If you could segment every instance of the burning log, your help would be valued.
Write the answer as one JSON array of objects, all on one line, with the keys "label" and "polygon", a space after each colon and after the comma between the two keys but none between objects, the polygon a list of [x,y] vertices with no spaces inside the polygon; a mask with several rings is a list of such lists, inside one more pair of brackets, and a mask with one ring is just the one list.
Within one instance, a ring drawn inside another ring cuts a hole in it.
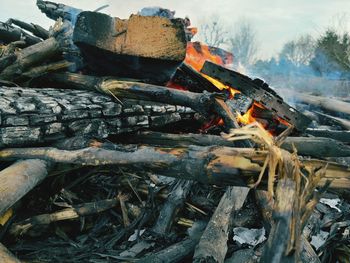
[{"label": "burning log", "polygon": [[243,206],[250,188],[238,187],[228,187],[206,228],[200,239],[199,243],[196,248],[194,255],[194,262],[224,262],[225,257],[227,252],[227,241],[232,222],[231,222],[233,213],[239,210]]},{"label": "burning log", "polygon": [[66,73],[64,74],[51,74],[45,78],[45,81],[51,81],[57,85],[64,85],[71,88],[99,91],[105,94],[116,96],[118,98],[127,98],[132,99],[145,100],[184,106],[189,107],[201,114],[210,115],[215,113],[222,118],[227,129],[239,127],[235,117],[223,100],[223,94],[215,94],[201,93],[201,94],[158,86],[137,82],[126,81],[110,78],[100,78],[91,76],[74,74],[72,73]]},{"label": "burning log", "polygon": [[19,200],[46,177],[50,168],[49,162],[43,160],[33,159],[29,160],[19,161],[5,169],[0,172],[0,216],[2,214]]},{"label": "burning log", "polygon": [[183,21],[180,19],[169,19],[164,17],[154,16],[145,16],[133,15],[127,20],[117,19],[104,14],[95,12],[83,12],[78,15],[74,29],[73,40],[76,45],[80,48],[89,68],[96,72],[106,75],[140,79],[145,79],[152,83],[163,84],[170,80],[176,69],[182,62],[185,58],[186,50],[186,36]]},{"label": "burning log", "polygon": [[20,263],[21,261],[16,258],[7,248],[0,243],[0,262],[9,263]]},{"label": "burning log", "polygon": [[[109,150],[94,148],[87,148],[79,150],[71,151],[60,150],[52,147],[34,148],[16,148],[4,149],[0,151],[0,159],[4,160],[23,159],[30,159],[37,158],[53,162],[95,166],[100,165],[116,165],[141,168],[164,176],[197,181],[207,184],[245,186],[256,180],[262,168],[267,155],[267,151],[248,148],[241,148],[219,147],[215,146],[207,147],[191,146],[187,148],[140,147],[138,148],[125,146],[121,146],[116,150]],[[320,184],[324,184],[324,180],[332,180],[331,187],[342,188],[346,188],[350,186],[349,179],[349,174],[350,168],[339,164],[326,162],[318,160],[303,160],[302,164],[305,170],[310,172],[317,171],[328,164],[325,175]],[[289,153],[282,150],[288,157]],[[131,147],[135,151],[130,151]]]},{"label": "burning log", "polygon": [[165,104],[143,101],[123,100],[123,107],[111,97],[90,91],[47,89],[10,88],[0,87],[0,106],[2,110],[1,116],[2,122],[0,126],[0,146],[15,146],[34,145],[57,142],[59,140],[75,136],[85,136],[101,138],[105,138],[109,135],[132,131],[147,127],[156,127],[182,120],[192,116],[190,109],[183,107],[178,107]]},{"label": "burning log", "polygon": [[48,31],[40,26],[41,25],[33,24],[34,23],[29,24],[25,22],[15,19],[12,18],[7,21],[7,24],[13,24],[32,33],[34,35],[45,40],[49,38],[49,31]]},{"label": "burning log", "polygon": [[301,131],[305,130],[310,123],[311,120],[284,102],[282,98],[278,96],[275,91],[268,87],[268,85],[259,79],[253,80],[246,76],[213,63],[206,61],[201,71],[201,72],[217,80],[230,87],[238,90],[247,96],[253,99],[265,108],[275,113],[279,117],[291,124],[297,129]]}]

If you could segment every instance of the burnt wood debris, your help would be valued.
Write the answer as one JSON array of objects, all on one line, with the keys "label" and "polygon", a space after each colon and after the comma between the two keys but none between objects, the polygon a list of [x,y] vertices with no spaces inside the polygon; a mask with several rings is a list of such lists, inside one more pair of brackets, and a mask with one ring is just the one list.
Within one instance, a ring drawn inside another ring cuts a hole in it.
[{"label": "burnt wood debris", "polygon": [[[302,94],[282,87],[274,89],[262,80],[252,78],[231,69],[235,54],[191,40],[197,31],[188,18],[175,18],[175,12],[158,7],[144,8],[126,20],[99,12],[106,6],[93,10],[84,10],[58,3],[37,0],[37,7],[53,22],[50,29],[11,17],[0,24],[0,262],[229,262],[236,263],[261,262],[266,263],[291,262],[350,262],[350,221],[350,101],[343,98],[327,98],[313,94]],[[287,102],[293,97],[293,107]]]}]

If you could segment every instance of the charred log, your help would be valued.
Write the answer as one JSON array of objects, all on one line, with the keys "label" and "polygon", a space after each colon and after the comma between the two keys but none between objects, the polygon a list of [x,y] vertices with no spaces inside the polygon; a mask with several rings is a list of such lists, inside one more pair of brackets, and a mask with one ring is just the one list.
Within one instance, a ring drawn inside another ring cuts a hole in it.
[{"label": "charred log", "polygon": [[5,43],[3,44],[8,44],[12,42],[19,41],[21,40],[25,42],[25,46],[30,46],[38,43],[42,40],[29,34],[18,28],[6,23],[0,22],[0,42]]},{"label": "charred log", "polygon": [[192,110],[184,107],[144,101],[127,100],[123,100],[123,107],[111,97],[94,92],[74,90],[13,88],[0,87],[0,106],[2,110],[1,114],[0,137],[0,146],[19,146],[43,144],[56,142],[59,140],[75,136],[86,136],[98,138],[105,138],[109,135],[133,131],[143,128],[157,127],[176,122],[193,116]]},{"label": "charred log", "polygon": [[6,263],[20,263],[21,261],[16,258],[7,248],[0,243],[0,261]]}]

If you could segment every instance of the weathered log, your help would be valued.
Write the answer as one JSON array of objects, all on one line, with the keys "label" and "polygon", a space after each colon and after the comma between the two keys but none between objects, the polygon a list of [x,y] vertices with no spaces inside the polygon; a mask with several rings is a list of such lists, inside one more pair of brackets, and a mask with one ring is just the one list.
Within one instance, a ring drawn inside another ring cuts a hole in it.
[{"label": "weathered log", "polygon": [[30,32],[34,35],[45,40],[45,39],[49,38],[49,31],[45,29],[39,25],[31,23],[31,24],[25,22],[20,20],[11,18],[7,22],[7,24],[14,24],[17,26]]},{"label": "weathered log", "polygon": [[0,42],[5,43],[3,44],[8,44],[12,42],[19,41],[21,40],[25,42],[25,46],[30,46],[38,43],[42,40],[29,34],[18,28],[6,23],[0,22]]},{"label": "weathered log", "polygon": [[232,216],[234,212],[239,210],[243,205],[249,191],[249,188],[239,187],[228,187],[225,193],[221,199],[216,209],[205,230],[200,239],[199,243],[195,249],[194,258],[194,262],[223,262],[225,258],[227,251],[227,241],[229,233],[231,229],[232,220]]},{"label": "weathered log", "polygon": [[48,175],[48,171],[51,163],[43,160],[33,159],[29,160],[19,161],[5,169],[0,172],[0,216],[2,214],[19,200],[34,187],[44,179]]},{"label": "weathered log", "polygon": [[60,45],[58,41],[54,38],[49,38],[49,39],[26,48],[21,50],[17,55],[16,61],[12,64],[5,68],[0,74],[0,79],[13,81],[16,77],[20,76],[23,72],[28,70],[31,66],[39,64],[44,62],[48,59],[51,58],[60,53]]},{"label": "weathered log", "polygon": [[122,77],[141,79],[145,79],[149,82],[157,84],[164,84],[169,81],[176,69],[182,62],[185,59],[187,43],[183,21],[180,19],[170,19],[158,16],[148,16],[132,15],[129,19],[125,20],[111,17],[105,14],[85,11],[79,14],[74,28],[73,41],[79,47],[86,62],[89,68],[101,74]]},{"label": "weathered log", "polygon": [[21,261],[14,256],[7,248],[0,243],[0,262],[7,263],[20,263]]},{"label": "weathered log", "polygon": [[[72,151],[59,150],[51,147],[33,148],[14,148],[4,149],[0,151],[0,156],[1,160],[26,159],[38,158],[54,162],[96,166],[99,165],[109,165],[132,166],[154,172],[165,176],[197,181],[208,184],[245,186],[251,182],[255,182],[266,158],[267,151],[248,148],[240,148],[220,147],[216,146],[208,147],[191,146],[186,148],[129,147],[127,145],[118,147],[118,150],[109,150],[94,148],[88,148]],[[321,181],[320,185],[324,185],[324,180],[333,180],[330,187],[342,188],[346,188],[350,187],[350,180],[349,175],[350,168],[339,164],[316,160],[302,160],[302,164],[307,171],[318,170],[327,165],[327,169],[324,177]],[[285,152],[286,156],[290,153]],[[134,149],[132,152],[130,148]]]},{"label": "weathered log", "polygon": [[33,227],[38,227],[50,224],[54,222],[79,218],[79,217],[99,213],[109,209],[115,206],[120,202],[118,198],[113,199],[109,199],[88,203],[77,205],[72,206],[71,208],[67,208],[50,214],[43,214],[32,217],[16,223],[12,224],[9,230],[9,233],[14,236],[24,235],[26,233]]},{"label": "weathered log", "polygon": [[52,143],[59,140],[75,136],[87,136],[99,138],[105,138],[109,135],[133,131],[143,128],[149,128],[161,126],[169,123],[173,123],[193,116],[192,110],[181,106],[175,106],[153,102],[129,100],[123,100],[123,106],[116,102],[112,97],[89,91],[50,89],[45,88],[39,89],[20,88],[14,87],[10,89],[4,87],[0,87],[0,106],[1,110],[0,141],[0,147],[9,146],[14,146],[37,145],[45,143]]},{"label": "weathered log", "polygon": [[346,119],[338,117],[336,117],[326,114],[320,112],[314,111],[315,113],[323,118],[329,122],[336,124],[343,128],[347,130],[350,130],[350,121]]},{"label": "weathered log", "polygon": [[[215,145],[233,147],[237,146],[235,142],[229,141],[219,136],[202,134],[174,134],[154,132],[143,132],[131,137],[122,138],[123,142],[132,143],[142,143],[163,146],[165,145],[174,147],[194,145],[205,146],[210,146]],[[311,156],[316,158],[335,157],[346,157],[350,155],[350,147],[342,143],[332,139],[308,137],[287,137],[281,147],[291,152],[293,151],[293,145],[295,146],[299,155]]]},{"label": "weathered log", "polygon": [[45,81],[51,81],[50,84],[55,85],[59,85],[79,89],[96,90],[109,95],[113,95],[119,98],[139,99],[184,106],[189,107],[198,112],[205,115],[209,115],[216,114],[223,119],[226,129],[239,127],[235,117],[223,100],[224,94],[208,93],[196,93],[168,88],[154,85],[136,82],[126,81],[110,78],[100,78],[91,76],[68,73],[62,74],[58,73],[48,75]]},{"label": "weathered log", "polygon": [[295,100],[327,111],[335,113],[338,115],[342,113],[350,116],[350,103],[346,102],[330,97],[317,96],[303,93],[293,93],[292,95]]},{"label": "weathered log", "polygon": [[265,83],[259,79],[253,80],[246,76],[213,63],[206,60],[201,72],[219,81],[228,86],[238,90],[247,96],[253,99],[269,110],[273,111],[276,115],[291,124],[297,129],[302,131],[307,128],[311,121],[309,118],[290,106],[273,90]]},{"label": "weathered log", "polygon": [[136,262],[148,263],[164,263],[162,262],[173,263],[182,262],[183,259],[191,255],[201,236],[203,229],[206,226],[201,222],[195,222],[193,226],[189,230],[189,236],[185,238],[181,241],[170,246],[156,253],[153,253],[150,255],[140,259],[140,260]]},{"label": "weathered log", "polygon": [[193,184],[193,181],[181,180],[176,180],[173,184],[173,189],[169,193],[168,197],[164,203],[157,220],[156,223],[152,229],[152,232],[156,233],[157,235],[164,236],[170,231],[173,221],[177,213],[183,206],[187,196]]},{"label": "weathered log", "polygon": [[322,137],[335,139],[335,140],[347,143],[350,143],[350,131],[341,131],[335,130],[319,129],[315,129],[310,128],[306,129],[305,133],[316,137]]}]

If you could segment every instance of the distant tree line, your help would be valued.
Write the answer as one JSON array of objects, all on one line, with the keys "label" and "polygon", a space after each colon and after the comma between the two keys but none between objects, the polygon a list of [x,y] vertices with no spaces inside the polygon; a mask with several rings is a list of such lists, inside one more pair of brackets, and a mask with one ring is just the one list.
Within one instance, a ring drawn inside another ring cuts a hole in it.
[{"label": "distant tree line", "polygon": [[[350,79],[350,34],[345,30],[339,30],[339,28],[330,28],[316,38],[309,35],[304,35],[294,40],[285,43],[277,57],[265,60],[258,59],[259,43],[257,39],[257,33],[252,23],[244,19],[239,20],[233,27],[228,29],[218,16],[213,16],[209,21],[202,25],[199,32],[199,39],[210,45],[218,47],[223,47],[234,54],[234,61],[236,67],[240,65],[245,67],[251,72],[264,77],[272,74],[283,76],[318,76],[330,79]],[[345,21],[340,21],[343,25]]]}]

